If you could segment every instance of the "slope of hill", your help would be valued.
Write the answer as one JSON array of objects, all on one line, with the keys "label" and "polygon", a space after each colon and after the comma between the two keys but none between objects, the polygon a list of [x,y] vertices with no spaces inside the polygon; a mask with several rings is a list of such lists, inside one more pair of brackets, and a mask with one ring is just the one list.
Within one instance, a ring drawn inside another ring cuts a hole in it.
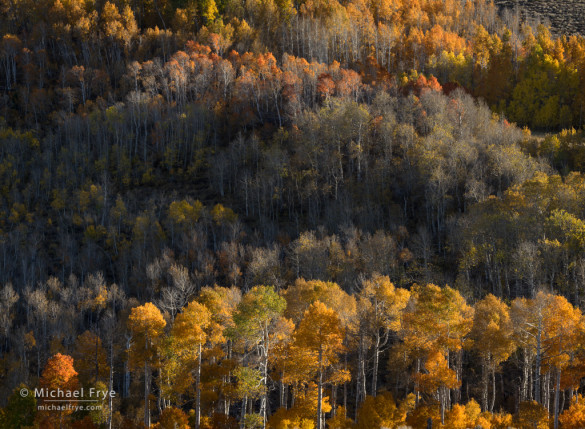
[{"label": "slope of hill", "polygon": [[[0,0],[0,428],[174,429],[375,429],[401,427],[468,428],[583,428],[583,381],[585,370],[585,248],[585,37],[553,37],[548,27],[499,9],[489,0]],[[68,406],[93,401],[82,393],[56,413],[36,391],[84,389],[117,394],[89,412]],[[534,138],[531,131],[563,130],[560,134]]]}]

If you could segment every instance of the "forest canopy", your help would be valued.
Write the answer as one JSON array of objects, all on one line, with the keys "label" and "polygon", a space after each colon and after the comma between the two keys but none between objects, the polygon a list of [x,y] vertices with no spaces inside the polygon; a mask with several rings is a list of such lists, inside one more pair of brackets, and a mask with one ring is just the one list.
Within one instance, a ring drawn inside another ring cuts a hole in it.
[{"label": "forest canopy", "polygon": [[[146,1],[0,0],[0,428],[312,428],[426,427],[463,428],[579,428],[585,424],[582,390],[585,322],[581,313],[585,292],[585,37],[552,36],[548,26],[521,20],[519,11],[501,10],[486,0],[304,0],[152,0]],[[93,411],[46,411],[43,398],[23,397],[19,392],[36,388],[74,390],[83,387],[117,392]]]}]

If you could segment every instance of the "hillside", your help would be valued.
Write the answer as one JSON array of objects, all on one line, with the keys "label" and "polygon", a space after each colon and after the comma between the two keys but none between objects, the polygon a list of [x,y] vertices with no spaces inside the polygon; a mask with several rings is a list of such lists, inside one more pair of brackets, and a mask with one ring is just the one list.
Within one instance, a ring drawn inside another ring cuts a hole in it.
[{"label": "hillside", "polygon": [[[446,0],[245,0],[157,0],[140,2],[79,0],[0,1],[0,428],[175,428],[374,429],[400,426],[445,428],[582,428],[582,380],[585,376],[585,321],[581,312],[585,296],[585,42],[583,36],[556,37],[549,27],[509,14],[500,16],[494,2]],[[62,409],[51,408],[50,392],[71,392]],[[95,409],[79,408],[86,402],[97,402]]]}]

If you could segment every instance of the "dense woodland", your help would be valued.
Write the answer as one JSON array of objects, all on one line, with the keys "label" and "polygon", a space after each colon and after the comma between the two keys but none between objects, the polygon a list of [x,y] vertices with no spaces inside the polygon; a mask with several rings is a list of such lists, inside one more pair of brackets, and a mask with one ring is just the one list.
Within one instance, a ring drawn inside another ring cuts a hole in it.
[{"label": "dense woodland", "polygon": [[[456,0],[144,0],[0,0],[0,408],[0,428],[182,428],[366,429],[428,426],[450,428],[585,428],[585,318],[581,315],[585,294],[585,37],[553,37],[545,24],[522,21],[520,11],[498,11],[492,2]],[[20,396],[20,388],[75,389],[81,386],[117,391],[94,412],[38,411],[36,398]]]}]

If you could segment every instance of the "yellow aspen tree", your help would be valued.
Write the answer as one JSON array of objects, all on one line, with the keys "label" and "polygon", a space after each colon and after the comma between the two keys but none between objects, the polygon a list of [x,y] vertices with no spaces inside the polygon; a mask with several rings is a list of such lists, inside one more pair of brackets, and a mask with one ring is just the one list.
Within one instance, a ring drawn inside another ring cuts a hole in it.
[{"label": "yellow aspen tree", "polygon": [[375,397],[377,392],[377,380],[380,354],[388,342],[391,331],[396,332],[400,330],[402,310],[406,307],[410,296],[409,290],[399,288],[395,288],[388,276],[375,275],[372,279],[366,280],[360,293],[361,300],[359,304],[364,304],[367,306],[368,324],[373,335],[374,339],[374,348],[372,378],[371,395]]},{"label": "yellow aspen tree", "polygon": [[208,340],[208,335],[206,331],[210,325],[211,319],[211,315],[208,309],[203,305],[196,301],[192,301],[187,306],[176,318],[172,329],[172,333],[180,360],[190,368],[194,368],[195,374],[195,387],[196,391],[195,412],[195,427],[199,429],[201,418],[201,377],[202,349]]},{"label": "yellow aspen tree", "polygon": [[166,322],[159,310],[153,303],[147,303],[143,305],[132,309],[128,321],[128,328],[132,335],[132,341],[129,352],[130,356],[130,365],[136,369],[144,367],[144,423],[146,427],[150,427],[150,409],[149,402],[150,386],[151,382],[150,377],[152,367],[157,365],[158,357],[158,349]]},{"label": "yellow aspen tree", "polygon": [[559,398],[561,386],[561,376],[563,369],[569,365],[571,358],[571,353],[574,349],[582,329],[581,323],[582,317],[580,309],[572,306],[564,297],[557,295],[548,295],[548,302],[545,308],[544,329],[545,337],[543,341],[545,354],[544,362],[549,372],[553,371],[555,376],[554,391],[554,429],[558,429],[559,425]]},{"label": "yellow aspen tree", "polygon": [[[514,332],[508,306],[498,298],[490,294],[474,305],[475,310],[472,329],[470,333],[474,350],[479,354],[482,364],[482,394],[481,403],[483,411],[493,411],[496,393],[495,388],[495,373],[498,366],[507,359],[517,349],[513,336]],[[488,379],[490,374],[492,379],[492,397],[490,402],[488,397],[489,383]]]},{"label": "yellow aspen tree", "polygon": [[[441,370],[447,378],[436,384],[439,396],[442,422],[444,421],[445,408],[449,408],[448,403],[450,396],[447,389],[459,388],[461,376],[460,354],[467,336],[471,329],[473,318],[473,308],[467,305],[464,298],[456,291],[448,286],[441,288],[431,283],[425,286],[415,285],[411,290],[411,299],[403,313],[402,328],[400,334],[403,340],[403,345],[416,360],[415,390],[418,405],[418,392],[421,388],[420,383],[426,380],[430,382],[433,378],[425,377],[421,378],[420,371],[422,358],[430,359],[429,365],[436,371]],[[457,372],[454,372],[454,381],[448,376],[449,362],[449,356],[451,352],[459,353],[458,358]],[[443,354],[443,360],[439,358],[438,353]]]},{"label": "yellow aspen tree", "polygon": [[295,343],[299,346],[306,349],[312,353],[316,361],[317,385],[318,392],[317,405],[317,429],[324,429],[323,412],[323,391],[324,377],[326,370],[330,367],[338,360],[338,356],[343,350],[343,341],[345,333],[340,320],[335,311],[326,307],[323,303],[317,301],[308,308],[305,312],[303,318],[295,331],[294,336]]},{"label": "yellow aspen tree", "polygon": [[255,286],[249,292],[245,294],[234,315],[234,320],[236,328],[235,332],[239,337],[252,343],[259,352],[261,359],[260,368],[263,391],[261,397],[260,412],[265,429],[267,420],[268,382],[268,369],[273,343],[273,335],[278,322],[286,307],[286,301],[270,286]]}]

